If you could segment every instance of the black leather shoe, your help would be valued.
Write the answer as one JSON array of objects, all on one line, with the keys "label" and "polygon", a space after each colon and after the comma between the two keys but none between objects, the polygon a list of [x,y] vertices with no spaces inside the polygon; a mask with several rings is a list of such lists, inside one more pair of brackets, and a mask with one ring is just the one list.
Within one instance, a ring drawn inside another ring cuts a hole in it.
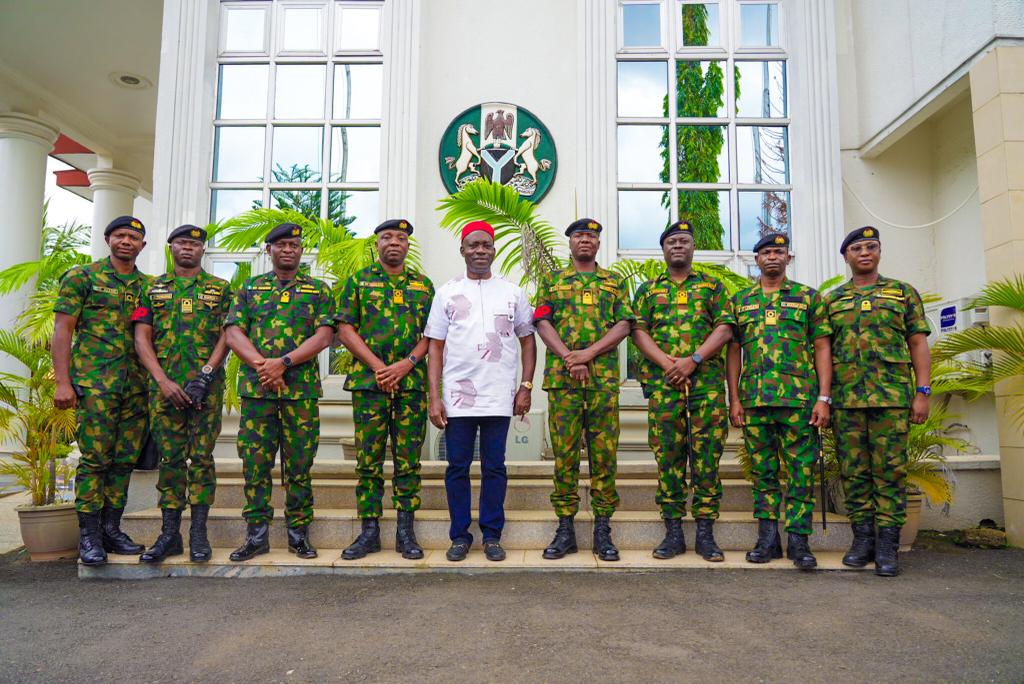
[{"label": "black leather shoe", "polygon": [[212,549],[207,536],[207,522],[210,505],[192,505],[191,510],[191,520],[189,534],[190,559],[194,562],[208,562],[212,556]]},{"label": "black leather shoe", "polygon": [[288,546],[289,552],[294,553],[298,558],[305,559],[317,558],[317,551],[310,541],[308,526],[298,526],[300,527],[287,528]]},{"label": "black leather shoe", "polygon": [[745,555],[747,562],[760,564],[767,563],[774,559],[782,559],[783,555],[777,520],[759,519],[758,524],[758,537],[754,548]]},{"label": "black leather shoe", "polygon": [[268,553],[270,549],[269,544],[269,523],[263,522],[261,523],[248,524],[247,529],[247,535],[243,544],[237,549],[230,554],[229,559],[235,562],[245,561],[259,555]]},{"label": "black leather shoe", "polygon": [[341,558],[345,560],[354,560],[362,558],[368,554],[381,551],[379,520],[378,518],[363,518],[361,521],[361,532],[353,542],[341,553]]},{"label": "black leather shoe", "polygon": [[422,559],[424,556],[423,548],[418,544],[415,534],[414,527],[414,511],[398,511],[398,518],[396,532],[396,552],[401,553],[402,557],[406,559]]},{"label": "black leather shoe", "polygon": [[863,522],[851,523],[854,538],[851,547],[842,559],[842,563],[847,566],[860,568],[864,567],[875,559],[875,528],[873,518]]},{"label": "black leather shoe", "polygon": [[875,574],[879,576],[894,577],[900,574],[899,557],[900,533],[902,528],[896,527],[880,527],[878,531],[878,542],[874,560],[875,564]]},{"label": "black leather shoe", "polygon": [[183,555],[183,541],[180,532],[180,525],[182,513],[181,509],[161,509],[162,517],[162,525],[161,532],[152,546],[144,551],[139,557],[139,561],[143,563],[157,563],[163,561],[167,556]]},{"label": "black leather shoe", "polygon": [[506,553],[500,544],[500,540],[484,541],[484,549],[485,557],[490,561],[500,562],[506,560]]},{"label": "black leather shoe", "polygon": [[454,562],[462,561],[467,557],[470,547],[470,542],[462,540],[457,540],[452,542],[451,547],[447,550],[446,555],[447,560]]},{"label": "black leather shoe", "polygon": [[574,526],[574,520],[572,516],[560,517],[558,526],[553,540],[543,552],[543,559],[558,559],[562,558],[568,554],[577,553],[578,549]]},{"label": "black leather shoe", "polygon": [[792,560],[794,564],[798,569],[805,570],[810,570],[817,567],[816,559],[809,547],[808,540],[808,535],[789,532],[787,538],[787,545],[786,554],[788,559]]},{"label": "black leather shoe", "polygon": [[593,552],[600,561],[616,561],[620,560],[618,551],[611,539],[610,516],[595,516],[593,536]]},{"label": "black leather shoe", "polygon": [[686,552],[686,546],[684,534],[682,526],[682,520],[677,518],[665,518],[664,523],[666,530],[665,536],[661,543],[653,551],[653,557],[657,559],[669,559]]},{"label": "black leather shoe", "polygon": [[107,561],[107,556],[102,543],[100,527],[100,512],[90,513],[78,512],[77,515],[79,523],[80,533],[79,552],[82,565],[93,566],[104,565]]},{"label": "black leather shoe", "polygon": [[724,561],[724,554],[720,547],[716,543],[713,533],[713,528],[714,520],[710,519],[698,519],[696,536],[695,549],[700,556],[706,561],[713,562],[720,562]]},{"label": "black leather shoe", "polygon": [[120,529],[121,519],[124,509],[113,508],[108,505],[102,510],[102,538],[103,548],[109,553],[114,553],[120,555],[139,555],[146,549],[143,545],[135,543],[129,536]]}]

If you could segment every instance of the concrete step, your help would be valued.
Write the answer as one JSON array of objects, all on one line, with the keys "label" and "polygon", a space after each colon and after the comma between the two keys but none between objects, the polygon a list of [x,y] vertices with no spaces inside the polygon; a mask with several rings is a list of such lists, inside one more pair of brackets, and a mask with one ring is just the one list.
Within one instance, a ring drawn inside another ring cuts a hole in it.
[{"label": "concrete step", "polygon": [[[517,550],[540,550],[548,544],[557,524],[557,518],[552,510],[512,510],[506,510],[506,523],[502,540],[505,548]],[[664,533],[664,526],[657,511],[626,511],[617,511],[612,520],[613,539],[620,549],[651,550],[660,542]],[[355,510],[350,508],[332,509],[317,507],[311,532],[314,545],[329,548],[344,548],[355,538],[360,526]],[[715,526],[716,541],[726,550],[746,550],[752,546],[756,538],[757,523],[749,512],[723,511]],[[235,548],[244,538],[246,527],[239,508],[211,508],[208,525],[209,540],[213,546]],[[427,509],[416,512],[416,531],[419,542],[427,549],[446,549],[449,545],[449,517],[446,509]],[[820,516],[815,520],[815,532],[810,541],[813,550],[845,550],[853,539],[845,517],[829,513],[827,534],[822,534]],[[140,543],[151,544],[160,531],[160,509],[152,508],[124,515],[123,528]],[[591,548],[593,514],[581,511],[576,518],[577,539],[581,548]],[[395,532],[396,512],[386,509],[381,524],[383,545],[392,549]],[[271,525],[271,548],[286,549],[286,535],[281,510]],[[694,521],[688,518],[683,522],[686,538],[691,547],[695,536]],[[181,528],[187,537],[187,511]],[[479,531],[475,524],[471,529],[479,542]]]}]

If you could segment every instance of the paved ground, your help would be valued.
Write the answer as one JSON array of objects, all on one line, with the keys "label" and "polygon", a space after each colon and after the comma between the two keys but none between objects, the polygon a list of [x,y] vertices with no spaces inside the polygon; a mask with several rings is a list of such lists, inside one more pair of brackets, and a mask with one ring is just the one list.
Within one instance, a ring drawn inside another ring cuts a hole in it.
[{"label": "paved ground", "polygon": [[172,579],[134,582],[78,581],[73,563],[33,564],[10,554],[0,560],[0,681],[219,681],[696,681],[1023,681],[1024,672],[1024,550],[970,551],[934,542],[905,556],[906,575],[890,581],[865,573],[817,573],[813,574],[687,571],[643,574],[503,574],[349,577],[318,576],[246,580]]}]

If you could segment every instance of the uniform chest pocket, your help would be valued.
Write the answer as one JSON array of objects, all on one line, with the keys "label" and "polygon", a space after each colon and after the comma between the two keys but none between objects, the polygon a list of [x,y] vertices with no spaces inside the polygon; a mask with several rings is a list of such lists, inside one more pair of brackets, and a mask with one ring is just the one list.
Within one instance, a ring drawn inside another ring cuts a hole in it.
[{"label": "uniform chest pocket", "polygon": [[905,328],[904,318],[905,304],[903,301],[879,297],[874,299],[873,304],[877,312],[875,317],[880,325],[902,333]]},{"label": "uniform chest pocket", "polygon": [[779,315],[779,335],[791,338],[803,338],[805,335],[806,320],[806,310],[802,310],[783,307]]},{"label": "uniform chest pocket", "polygon": [[841,300],[831,303],[828,310],[830,321],[834,327],[851,327],[855,324],[857,313],[856,309],[857,305],[856,301],[851,299],[847,300]]}]

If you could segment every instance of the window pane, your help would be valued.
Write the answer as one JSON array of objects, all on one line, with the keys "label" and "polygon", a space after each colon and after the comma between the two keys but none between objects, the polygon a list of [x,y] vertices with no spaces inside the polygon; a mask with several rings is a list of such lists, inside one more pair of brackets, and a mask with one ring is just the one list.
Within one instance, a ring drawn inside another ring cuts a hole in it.
[{"label": "window pane", "polygon": [[340,25],[337,46],[339,50],[377,50],[379,46],[379,8],[355,8],[348,7],[340,9]]},{"label": "window pane", "polygon": [[714,61],[679,61],[676,65],[677,111],[679,117],[726,117],[725,98],[725,73],[722,62]]},{"label": "window pane", "polygon": [[264,144],[265,127],[219,127],[216,129],[213,180],[218,181],[263,181]]},{"label": "window pane", "polygon": [[755,3],[740,5],[741,40],[740,45],[746,47],[779,46],[778,7],[777,3]]},{"label": "window pane", "polygon": [[618,136],[618,181],[623,182],[668,182],[667,126],[619,126],[617,130]]},{"label": "window pane", "polygon": [[662,191],[620,191],[618,195],[619,213],[619,248],[624,249],[645,249],[658,248],[659,236],[669,223],[668,194]]},{"label": "window pane", "polygon": [[335,182],[375,182],[380,180],[380,127],[336,127],[332,129],[331,166],[330,181]]},{"label": "window pane", "polygon": [[335,66],[334,79],[334,88],[333,117],[337,119],[380,119],[382,115],[382,94],[383,64],[340,64]]},{"label": "window pane", "polygon": [[660,3],[645,3],[623,5],[623,47],[640,47],[661,46],[660,9]]},{"label": "window pane", "polygon": [[667,117],[667,62],[618,62],[618,116],[637,117],[641,116],[658,117]]},{"label": "window pane", "polygon": [[758,61],[756,62],[736,62],[736,97],[737,117],[784,117],[788,114],[786,68],[785,61]]},{"label": "window pane", "polygon": [[265,50],[264,32],[266,11],[262,8],[250,8],[226,7],[225,51],[261,52]]},{"label": "window pane", "polygon": [[222,65],[220,69],[219,90],[217,104],[217,118],[226,119],[266,119],[268,65]]},{"label": "window pane", "polygon": [[730,231],[729,191],[694,191],[684,190],[679,192],[679,218],[690,220],[694,228],[694,234],[697,249],[708,250],[730,249]]},{"label": "window pane", "polygon": [[785,184],[789,183],[788,156],[788,129],[784,127],[750,126],[737,126],[737,156],[739,183]]},{"label": "window pane", "polygon": [[271,191],[271,204],[273,208],[290,209],[300,213],[308,218],[316,220],[320,218],[321,190],[302,190],[298,191]]},{"label": "window pane", "polygon": [[695,4],[685,4],[681,6],[682,46],[721,46],[720,30],[719,7],[718,3],[697,3]]},{"label": "window pane", "polygon": [[319,127],[275,127],[274,132],[272,167],[273,183],[295,183],[320,182],[322,175],[323,128]]},{"label": "window pane", "polygon": [[278,65],[277,70],[275,101],[275,119],[319,119],[324,117],[324,89],[325,69],[324,65]]},{"label": "window pane", "polygon": [[257,189],[247,190],[229,190],[221,189],[212,191],[210,220],[216,222],[233,217],[257,207],[261,206],[262,191]]},{"label": "window pane", "polygon": [[790,226],[789,192],[739,191],[740,250],[750,250],[763,235],[772,232],[784,232],[788,234]]},{"label": "window pane", "polygon": [[252,267],[252,262],[248,261],[215,261],[210,264],[210,269],[213,275],[223,278],[230,283],[237,278],[236,284],[239,284],[251,275]]},{"label": "window pane", "polygon": [[351,191],[330,191],[329,196],[328,216],[335,225],[344,225],[358,237],[365,237],[372,234],[373,229],[379,224],[379,191]]},{"label": "window pane", "polygon": [[283,27],[280,49],[284,51],[322,51],[322,29],[321,25],[323,12],[320,8],[283,7],[284,16]]},{"label": "window pane", "polygon": [[729,183],[727,132],[727,126],[677,126],[677,169],[679,182]]}]

